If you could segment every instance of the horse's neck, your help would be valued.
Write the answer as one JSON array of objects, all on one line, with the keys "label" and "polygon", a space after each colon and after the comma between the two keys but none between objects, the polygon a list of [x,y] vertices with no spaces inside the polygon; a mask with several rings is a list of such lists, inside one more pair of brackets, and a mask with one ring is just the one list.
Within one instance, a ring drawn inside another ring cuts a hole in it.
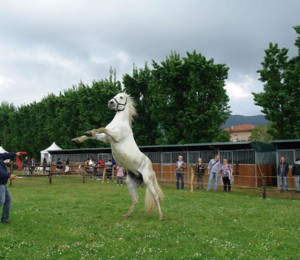
[{"label": "horse's neck", "polygon": [[113,122],[114,125],[126,125],[130,126],[129,117],[129,113],[126,109],[122,111],[119,111],[116,113],[114,118],[112,122]]}]

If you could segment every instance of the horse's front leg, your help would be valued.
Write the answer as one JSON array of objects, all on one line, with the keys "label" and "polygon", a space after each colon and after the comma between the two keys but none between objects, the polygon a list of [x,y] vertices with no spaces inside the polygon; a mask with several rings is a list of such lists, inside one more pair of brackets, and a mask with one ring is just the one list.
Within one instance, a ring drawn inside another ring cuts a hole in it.
[{"label": "horse's front leg", "polygon": [[83,134],[85,134],[85,136],[90,137],[95,137],[97,133],[97,130],[99,129],[94,129],[87,131]]},{"label": "horse's front leg", "polygon": [[83,136],[77,137],[72,139],[71,141],[77,144],[79,144],[83,142],[88,139],[89,139],[91,138],[85,135]]},{"label": "horse's front leg", "polygon": [[95,129],[85,132],[85,135],[89,137],[93,137],[97,136],[97,140],[98,139],[102,138],[100,137],[106,135],[107,138],[107,136],[111,137],[114,141],[119,141],[120,131],[115,130],[117,131],[110,130],[106,128],[97,128],[99,129]]},{"label": "horse's front leg", "polygon": [[103,142],[107,143],[108,141],[107,135],[105,134],[98,134],[98,132],[97,131],[102,128],[98,128],[100,129],[95,129],[85,132],[85,135],[78,137],[72,139],[72,142],[79,144],[89,139],[96,139]]}]

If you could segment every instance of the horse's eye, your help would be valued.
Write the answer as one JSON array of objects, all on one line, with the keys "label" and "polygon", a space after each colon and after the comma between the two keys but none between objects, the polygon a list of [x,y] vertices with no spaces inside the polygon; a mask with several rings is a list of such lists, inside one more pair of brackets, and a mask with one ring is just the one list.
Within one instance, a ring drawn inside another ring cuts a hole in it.
[{"label": "horse's eye", "polygon": [[120,99],[123,99],[123,96],[120,96]]}]

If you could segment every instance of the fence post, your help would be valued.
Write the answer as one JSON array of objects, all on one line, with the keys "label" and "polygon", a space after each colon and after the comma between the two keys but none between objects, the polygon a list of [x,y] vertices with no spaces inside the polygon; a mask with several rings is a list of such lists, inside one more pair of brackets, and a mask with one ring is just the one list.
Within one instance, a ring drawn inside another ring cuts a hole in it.
[{"label": "fence post", "polygon": [[266,199],[266,175],[267,174],[263,173],[262,178],[262,185],[263,191],[262,195],[263,199]]},{"label": "fence post", "polygon": [[48,176],[49,178],[49,184],[52,184],[52,173],[50,169]]},{"label": "fence post", "polygon": [[86,172],[87,171],[83,170],[82,175],[83,177],[82,182],[85,183],[85,180]]},{"label": "fence post", "polygon": [[102,183],[104,183],[106,176],[106,168],[103,169]]},{"label": "fence post", "polygon": [[194,178],[195,176],[194,169],[193,165],[190,166],[191,177],[190,186],[191,184],[190,188],[192,193],[194,190]]}]

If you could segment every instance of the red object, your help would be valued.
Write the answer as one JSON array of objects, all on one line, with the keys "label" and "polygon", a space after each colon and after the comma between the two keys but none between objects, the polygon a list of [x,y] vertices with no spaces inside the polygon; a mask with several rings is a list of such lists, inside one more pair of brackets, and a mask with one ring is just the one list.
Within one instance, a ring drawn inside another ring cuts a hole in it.
[{"label": "red object", "polygon": [[[18,167],[19,172],[21,170],[22,170],[23,163],[21,161],[19,156],[16,156],[16,163]],[[27,152],[17,152],[22,155],[28,154],[27,153]]]}]

